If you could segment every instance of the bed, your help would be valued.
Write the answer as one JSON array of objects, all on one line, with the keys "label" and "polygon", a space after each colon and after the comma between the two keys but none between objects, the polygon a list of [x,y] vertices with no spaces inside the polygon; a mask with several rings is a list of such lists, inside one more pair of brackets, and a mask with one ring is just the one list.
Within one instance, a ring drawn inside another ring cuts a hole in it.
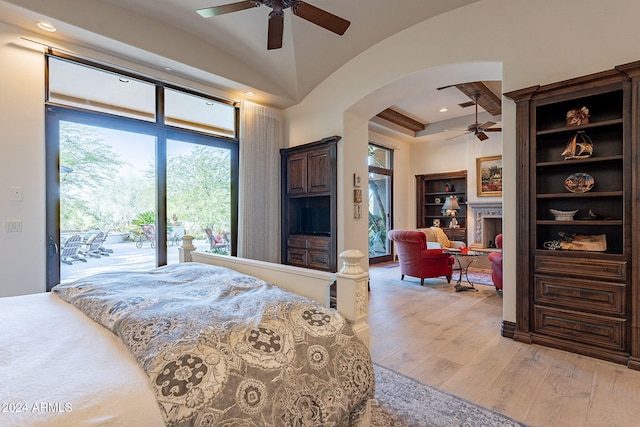
[{"label": "bed", "polygon": [[[328,273],[219,255],[192,252],[186,244],[180,250],[181,263],[142,273],[129,273],[126,279],[115,273],[105,273],[55,288],[55,292],[0,299],[0,426],[82,426],[86,425],[123,426],[186,426],[190,425],[249,426],[310,425],[318,426],[369,425],[371,400],[375,388],[366,320],[367,274],[359,268],[359,251],[346,251],[342,256],[344,264],[340,273]],[[338,316],[330,307],[330,284],[337,283]]]}]

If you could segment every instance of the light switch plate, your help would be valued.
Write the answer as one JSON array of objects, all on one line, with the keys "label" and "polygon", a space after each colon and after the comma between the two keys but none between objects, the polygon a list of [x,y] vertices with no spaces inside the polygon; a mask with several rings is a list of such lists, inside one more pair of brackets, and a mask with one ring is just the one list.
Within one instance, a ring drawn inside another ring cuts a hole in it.
[{"label": "light switch plate", "polygon": [[11,200],[14,201],[22,201],[23,199],[23,187],[11,187]]},{"label": "light switch plate", "polygon": [[9,232],[22,232],[23,221],[21,220],[7,220],[6,223],[6,231]]}]

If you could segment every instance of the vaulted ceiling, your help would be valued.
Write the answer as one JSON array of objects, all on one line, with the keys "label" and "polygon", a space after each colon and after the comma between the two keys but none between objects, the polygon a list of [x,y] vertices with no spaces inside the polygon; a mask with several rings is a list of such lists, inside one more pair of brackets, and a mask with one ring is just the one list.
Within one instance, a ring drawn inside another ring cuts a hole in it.
[{"label": "vaulted ceiling", "polygon": [[[263,5],[205,18],[197,13],[198,9],[234,3],[242,0],[58,0],[51,2],[36,0],[0,0],[0,20],[24,29],[28,37],[45,40],[52,45],[89,47],[116,57],[124,57],[161,72],[169,79],[174,75],[215,87],[234,99],[241,99],[248,90],[255,92],[254,101],[282,108],[297,104],[321,82],[351,59],[380,41],[420,22],[480,0],[310,0],[306,3],[348,20],[350,24],[344,35],[338,35],[294,14],[291,8],[284,9],[282,48],[267,50],[267,36],[270,7]],[[433,123],[474,113],[470,109],[459,107],[447,115],[432,116],[431,105],[457,104],[470,101],[462,86],[432,91],[390,106],[393,111],[425,125],[425,129],[414,131],[416,136],[428,132]],[[45,33],[35,27],[35,21],[47,21],[59,28],[56,33]],[[380,118],[385,126],[392,128],[396,126]]]}]

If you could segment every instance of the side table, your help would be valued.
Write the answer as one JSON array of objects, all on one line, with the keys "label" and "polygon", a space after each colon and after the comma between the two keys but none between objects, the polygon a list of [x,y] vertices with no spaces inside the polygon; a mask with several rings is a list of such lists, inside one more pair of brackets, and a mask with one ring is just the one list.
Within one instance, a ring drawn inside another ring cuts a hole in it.
[{"label": "side table", "polygon": [[[468,269],[473,263],[477,262],[480,256],[486,256],[487,252],[461,249],[447,249],[442,252],[454,256],[459,268],[459,276],[455,285],[455,292],[468,291],[478,291],[468,277]],[[462,285],[462,278],[464,274],[466,281],[470,285]]]}]

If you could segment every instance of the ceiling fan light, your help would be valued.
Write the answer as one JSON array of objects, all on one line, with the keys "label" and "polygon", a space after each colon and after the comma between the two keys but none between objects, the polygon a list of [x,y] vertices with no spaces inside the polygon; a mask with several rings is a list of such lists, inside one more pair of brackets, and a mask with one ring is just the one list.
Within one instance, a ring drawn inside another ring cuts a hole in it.
[{"label": "ceiling fan light", "polygon": [[50,23],[42,21],[38,21],[36,24],[38,27],[39,28],[45,31],[50,32],[56,32],[57,30],[55,26]]}]

